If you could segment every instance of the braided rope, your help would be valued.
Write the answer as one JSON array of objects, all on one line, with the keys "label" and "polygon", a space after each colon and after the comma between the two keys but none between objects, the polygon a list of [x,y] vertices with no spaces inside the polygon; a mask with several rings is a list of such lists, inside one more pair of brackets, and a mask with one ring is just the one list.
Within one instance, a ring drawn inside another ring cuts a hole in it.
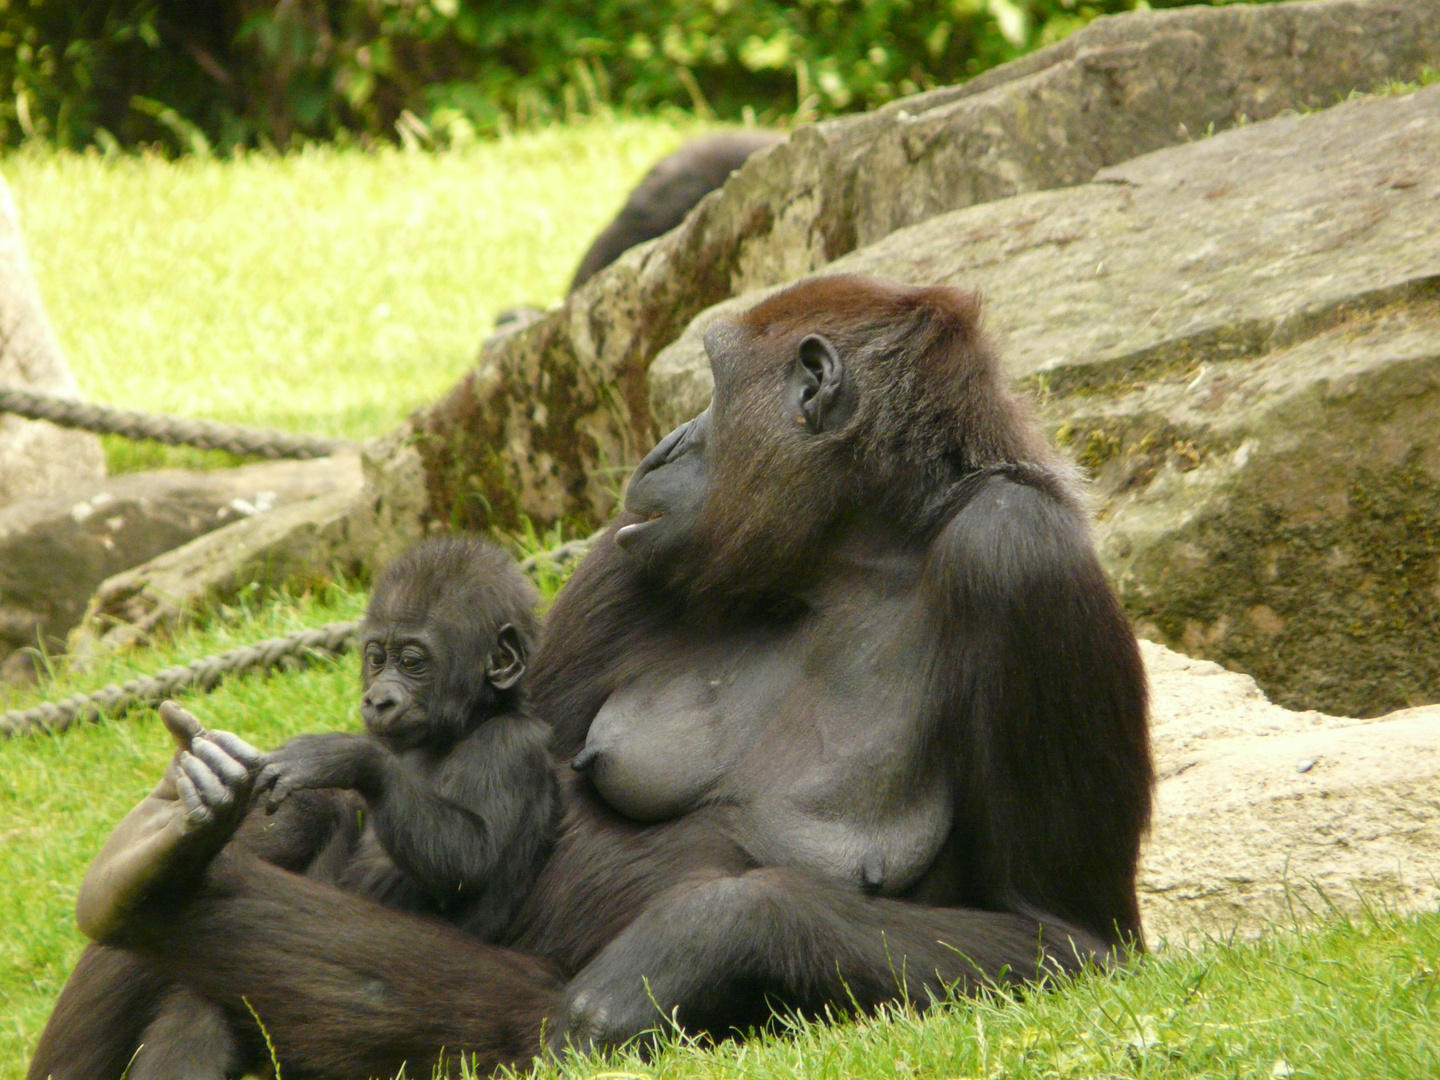
[{"label": "braided rope", "polygon": [[12,710],[0,715],[0,737],[12,738],[39,730],[62,731],[77,723],[97,720],[102,713],[114,717],[137,708],[155,705],[186,690],[209,693],[227,676],[255,669],[268,670],[276,667],[299,668],[312,659],[337,657],[354,646],[359,623],[352,621],[334,623],[282,637],[270,639],[161,670],[153,676],[135,678],[121,684],[20,710]]},{"label": "braided rope", "polygon": [[0,386],[0,413],[10,413],[34,420],[44,420],[57,425],[105,434],[117,434],[130,439],[148,439],[171,445],[187,445],[207,449],[225,450],[240,456],[304,459],[324,457],[352,444],[346,440],[296,434],[202,420],[124,410],[80,402],[11,387]]},{"label": "braided rope", "polygon": [[[107,686],[95,691],[0,714],[0,738],[11,738],[43,730],[60,732],[77,723],[96,721],[102,713],[114,718],[135,709],[156,705],[182,691],[209,693],[228,675],[252,670],[295,669],[316,658],[336,658],[355,646],[359,621],[333,623],[284,637],[274,638],[161,670],[157,674]],[[533,573],[543,562],[561,568],[584,557],[601,532],[587,538],[570,541],[522,560],[518,565],[524,573]]]}]

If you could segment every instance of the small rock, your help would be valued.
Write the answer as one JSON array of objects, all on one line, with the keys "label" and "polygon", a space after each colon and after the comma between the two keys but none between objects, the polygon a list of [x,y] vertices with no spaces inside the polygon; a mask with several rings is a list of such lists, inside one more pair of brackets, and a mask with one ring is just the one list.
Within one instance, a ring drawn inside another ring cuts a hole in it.
[{"label": "small rock", "polygon": [[105,580],[224,524],[216,512],[237,502],[274,513],[278,508],[333,492],[358,490],[361,475],[357,455],[351,453],[313,461],[281,461],[208,472],[174,470],[126,475],[85,483],[56,496],[26,500],[0,510],[0,657],[41,640],[53,649],[62,649],[66,634],[80,621],[93,590]]}]

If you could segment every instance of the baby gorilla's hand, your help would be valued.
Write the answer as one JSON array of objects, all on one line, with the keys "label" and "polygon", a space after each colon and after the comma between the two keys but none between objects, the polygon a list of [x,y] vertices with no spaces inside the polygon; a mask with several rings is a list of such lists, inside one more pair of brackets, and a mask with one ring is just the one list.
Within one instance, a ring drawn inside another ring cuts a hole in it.
[{"label": "baby gorilla's hand", "polygon": [[363,795],[372,791],[377,770],[376,756],[386,752],[374,742],[363,736],[339,733],[297,736],[275,751],[264,756],[255,787],[255,797],[266,796],[266,812],[273,814],[293,791],[304,789],[333,788],[359,790]]}]

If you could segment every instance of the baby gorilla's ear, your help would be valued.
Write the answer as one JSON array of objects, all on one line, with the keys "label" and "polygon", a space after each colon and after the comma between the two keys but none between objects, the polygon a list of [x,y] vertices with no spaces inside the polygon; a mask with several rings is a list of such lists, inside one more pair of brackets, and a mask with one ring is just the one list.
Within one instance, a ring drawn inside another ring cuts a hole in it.
[{"label": "baby gorilla's ear", "polygon": [[495,649],[490,656],[486,673],[488,681],[496,690],[506,690],[514,686],[525,673],[525,649],[519,630],[512,624],[506,623],[499,630]]}]

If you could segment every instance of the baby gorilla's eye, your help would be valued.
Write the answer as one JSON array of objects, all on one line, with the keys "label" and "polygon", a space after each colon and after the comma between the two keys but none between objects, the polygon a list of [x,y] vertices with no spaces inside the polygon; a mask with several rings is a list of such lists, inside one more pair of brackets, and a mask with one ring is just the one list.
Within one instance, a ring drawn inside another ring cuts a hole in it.
[{"label": "baby gorilla's eye", "polygon": [[400,662],[403,669],[409,674],[417,674],[423,671],[426,665],[427,657],[423,651],[416,649],[406,649],[401,653]]},{"label": "baby gorilla's eye", "polygon": [[373,669],[378,669],[384,666],[385,658],[385,652],[383,648],[377,644],[372,644],[366,647],[365,654],[365,661],[368,666]]}]

